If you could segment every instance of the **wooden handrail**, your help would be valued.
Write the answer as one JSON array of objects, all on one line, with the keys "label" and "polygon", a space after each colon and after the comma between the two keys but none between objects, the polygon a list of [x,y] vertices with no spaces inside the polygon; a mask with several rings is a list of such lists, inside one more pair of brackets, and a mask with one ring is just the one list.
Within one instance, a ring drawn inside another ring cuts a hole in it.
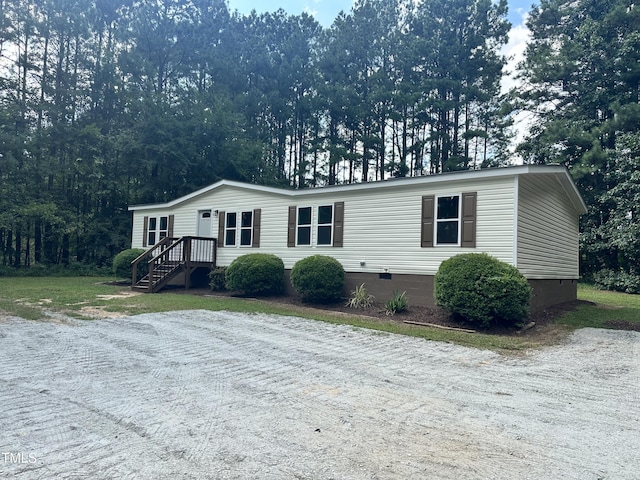
[{"label": "wooden handrail", "polygon": [[[152,292],[168,277],[173,276],[175,271],[180,268],[190,273],[194,264],[209,263],[215,266],[216,260],[216,253],[217,239],[209,237],[186,236],[178,238],[166,238],[162,240],[132,262],[133,266],[133,285],[137,284],[137,265],[160,247],[160,252],[148,260],[148,276],[148,291]],[[156,278],[155,271],[163,265],[170,266]],[[186,285],[189,289],[189,281],[187,277]],[[194,241],[202,242],[196,244]]]},{"label": "wooden handrail", "polygon": [[157,243],[144,252],[131,262],[132,268],[132,285],[134,285],[138,282],[137,273],[138,268],[138,264],[153,252],[159,248],[161,248],[166,245],[174,242],[176,238],[170,237],[165,237]]}]

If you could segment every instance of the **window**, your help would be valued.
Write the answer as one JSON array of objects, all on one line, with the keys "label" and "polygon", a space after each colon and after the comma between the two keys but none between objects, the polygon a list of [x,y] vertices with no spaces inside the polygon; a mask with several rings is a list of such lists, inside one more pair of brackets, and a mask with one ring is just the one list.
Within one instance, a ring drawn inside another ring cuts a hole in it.
[{"label": "window", "polygon": [[287,247],[306,246],[322,246],[343,247],[344,217],[344,202],[336,202],[328,205],[322,205],[315,207],[306,206],[302,207],[292,206],[289,207]]},{"label": "window", "polygon": [[445,246],[459,246],[465,248],[476,248],[476,214],[477,192],[467,192],[461,194],[445,196],[426,195],[422,197],[421,232],[421,247]]},{"label": "window", "polygon": [[255,209],[250,211],[232,212],[227,212],[220,210],[216,210],[216,214],[219,218],[218,225],[218,235],[219,247],[247,247],[260,248],[261,209]]},{"label": "window", "polygon": [[242,212],[241,217],[241,222],[240,245],[243,246],[252,246],[253,216],[253,212],[249,211],[247,212]]},{"label": "window", "polygon": [[237,214],[230,212],[226,213],[225,234],[225,246],[236,246],[237,222]]},{"label": "window", "polygon": [[227,212],[225,219],[225,233],[224,231],[225,246],[252,246],[253,236],[253,211],[245,211],[240,213],[232,212]]},{"label": "window", "polygon": [[333,208],[332,204],[327,206],[322,206],[318,207],[317,234],[317,245],[332,245],[333,216]]},{"label": "window", "polygon": [[297,237],[296,245],[311,245],[311,234],[312,212],[312,207],[299,207],[297,213],[297,232],[296,239]]},{"label": "window", "polygon": [[169,221],[167,216],[163,216],[159,217],[148,217],[147,240],[147,245],[151,246],[154,245],[161,240],[169,236]]},{"label": "window", "polygon": [[436,226],[436,245],[459,245],[460,217],[460,195],[453,196],[447,196],[437,197]]}]

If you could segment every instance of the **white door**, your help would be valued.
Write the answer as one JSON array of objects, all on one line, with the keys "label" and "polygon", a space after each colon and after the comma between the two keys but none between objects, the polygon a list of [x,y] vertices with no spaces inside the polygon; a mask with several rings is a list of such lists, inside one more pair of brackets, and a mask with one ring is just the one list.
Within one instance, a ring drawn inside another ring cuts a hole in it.
[{"label": "white door", "polygon": [[[212,237],[212,210],[200,210],[198,213],[198,219],[196,235],[200,237]],[[192,246],[191,261],[211,261],[211,254],[209,251],[210,242],[203,240],[194,240]]]},{"label": "white door", "polygon": [[198,212],[197,236],[208,237],[212,237],[212,214],[211,210],[202,210]]}]

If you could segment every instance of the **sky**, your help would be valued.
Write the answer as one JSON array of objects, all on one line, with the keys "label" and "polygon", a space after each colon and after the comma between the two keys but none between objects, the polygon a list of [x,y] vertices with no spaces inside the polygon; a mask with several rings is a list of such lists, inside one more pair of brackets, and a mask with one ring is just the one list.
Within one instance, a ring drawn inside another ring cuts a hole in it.
[{"label": "sky", "polygon": [[[229,7],[231,11],[237,10],[240,14],[248,14],[254,9],[259,13],[267,11],[274,11],[281,8],[290,14],[296,15],[305,12],[312,15],[325,27],[329,27],[337,15],[341,10],[347,12],[351,9],[352,0],[273,0],[269,1],[261,0],[228,0]],[[530,10],[530,7],[534,0],[509,0],[509,19],[514,26],[522,24],[524,14]]]}]

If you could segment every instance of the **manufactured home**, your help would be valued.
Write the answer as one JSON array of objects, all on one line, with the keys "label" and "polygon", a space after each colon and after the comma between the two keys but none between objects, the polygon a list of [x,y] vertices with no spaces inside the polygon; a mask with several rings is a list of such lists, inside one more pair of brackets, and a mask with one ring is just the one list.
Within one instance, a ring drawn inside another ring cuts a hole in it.
[{"label": "manufactured home", "polygon": [[579,215],[586,213],[586,206],[566,168],[561,166],[531,165],[468,171],[355,184],[293,190],[269,187],[224,180],[167,203],[128,207],[133,213],[132,248],[147,248],[147,255],[139,260],[149,264],[150,274],[136,286],[146,291],[156,291],[170,282],[181,281],[188,289],[193,272],[215,266],[227,266],[240,255],[258,252],[274,254],[283,259],[287,273],[299,259],[316,254],[334,257],[343,265],[345,272],[345,297],[361,282],[380,301],[387,301],[395,290],[406,291],[410,304],[433,306],[433,279],[442,261],[459,253],[484,252],[517,267],[528,280],[533,290],[531,307],[533,311],[576,298],[579,269]]}]

